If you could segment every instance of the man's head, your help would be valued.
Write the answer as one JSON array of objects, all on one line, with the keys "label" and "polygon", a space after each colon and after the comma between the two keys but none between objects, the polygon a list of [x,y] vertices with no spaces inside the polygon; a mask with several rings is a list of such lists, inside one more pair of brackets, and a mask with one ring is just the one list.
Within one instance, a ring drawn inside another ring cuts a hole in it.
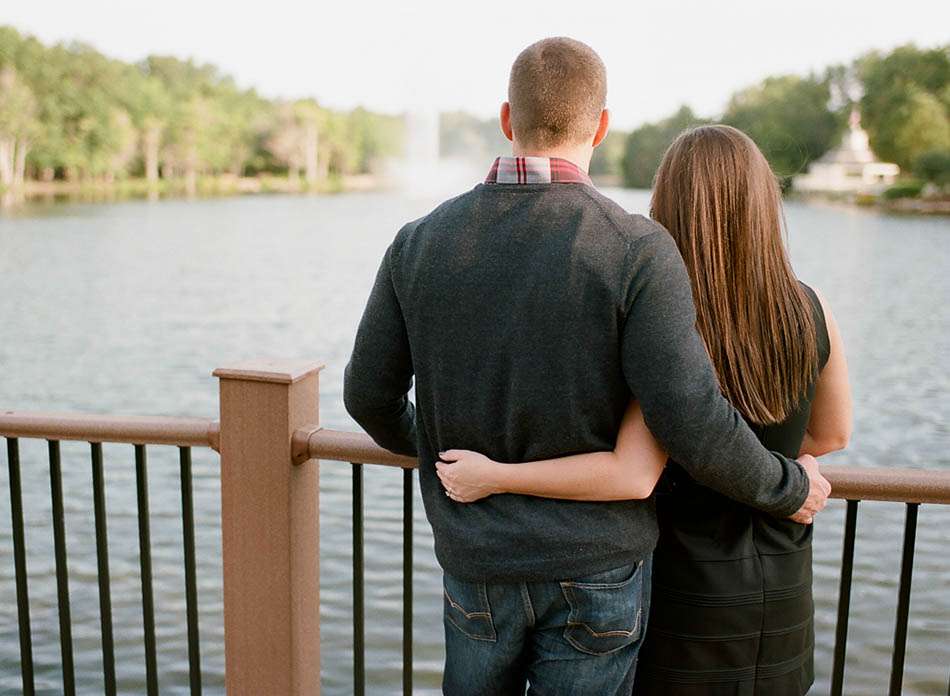
[{"label": "man's head", "polygon": [[501,120],[506,136],[523,150],[537,153],[582,147],[596,147],[606,134],[608,118],[605,108],[606,96],[606,68],[597,53],[584,43],[565,37],[544,38],[520,52],[511,69],[507,101],[502,107]]}]

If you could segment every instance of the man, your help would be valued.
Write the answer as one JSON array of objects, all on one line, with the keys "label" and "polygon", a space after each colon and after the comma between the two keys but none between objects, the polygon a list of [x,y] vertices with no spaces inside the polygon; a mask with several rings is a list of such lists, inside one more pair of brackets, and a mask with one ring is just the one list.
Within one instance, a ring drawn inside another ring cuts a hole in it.
[{"label": "man", "polygon": [[[421,488],[444,576],[446,659],[443,687],[447,694],[523,694],[527,682],[537,694],[629,694],[648,609],[650,559],[657,533],[653,501],[584,503],[499,494],[470,505],[454,503],[440,486],[434,464],[444,448],[472,449],[501,461],[518,462],[613,448],[622,416],[631,398],[639,400],[647,424],[667,452],[699,482],[756,508],[807,522],[823,507],[829,488],[810,458],[801,465],[765,450],[719,390],[713,369],[696,330],[690,285],[675,243],[662,227],[640,216],[630,215],[594,189],[586,173],[593,150],[607,134],[606,71],[596,52],[578,41],[556,37],[528,46],[514,63],[500,121],[515,156],[497,159],[486,182],[404,227],[386,252],[360,325],[345,382],[346,408],[379,444],[399,453],[419,455]],[[417,410],[406,397],[415,375]]]}]

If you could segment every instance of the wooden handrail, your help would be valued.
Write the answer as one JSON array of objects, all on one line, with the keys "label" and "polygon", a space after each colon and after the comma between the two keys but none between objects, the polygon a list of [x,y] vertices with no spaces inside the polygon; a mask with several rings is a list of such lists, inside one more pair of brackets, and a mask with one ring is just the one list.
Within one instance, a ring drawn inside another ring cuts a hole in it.
[{"label": "wooden handrail", "polygon": [[[175,417],[107,415],[72,413],[14,411],[0,411],[0,436],[78,441],[185,446],[203,446],[218,450],[219,422],[211,419]],[[870,467],[856,467],[830,465],[820,468],[832,485],[832,498],[918,503],[950,504],[950,470]],[[417,468],[417,459],[393,453],[375,444],[365,433],[313,428],[300,428],[294,435],[295,462],[319,459],[412,468]]]},{"label": "wooden handrail", "polygon": [[832,498],[853,500],[869,500],[914,503],[950,504],[950,470],[868,467],[828,466],[821,466],[822,473],[832,485]]},{"label": "wooden handrail", "polygon": [[379,446],[367,435],[362,433],[315,428],[304,428],[297,431],[294,438],[297,452],[305,455],[296,459],[320,459],[355,463],[384,465],[405,468],[418,468],[417,458],[396,454]]},{"label": "wooden handrail", "polygon": [[0,411],[0,436],[96,442],[208,447],[218,450],[219,422],[211,419],[174,417],[109,415],[72,413],[11,411]]},{"label": "wooden handrail", "polygon": [[[868,500],[916,503],[950,504],[950,470],[834,466],[828,465],[820,468],[832,485],[831,497],[841,499]],[[299,430],[294,443],[299,454],[308,453],[310,458],[411,468],[418,467],[415,458],[395,454],[376,445],[369,436],[361,433],[311,428]]]}]

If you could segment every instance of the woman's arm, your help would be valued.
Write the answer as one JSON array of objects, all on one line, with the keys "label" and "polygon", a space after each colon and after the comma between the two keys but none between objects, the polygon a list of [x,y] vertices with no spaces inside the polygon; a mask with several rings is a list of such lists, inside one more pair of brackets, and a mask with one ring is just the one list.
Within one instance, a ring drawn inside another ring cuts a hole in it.
[{"label": "woman's arm", "polygon": [[819,375],[806,433],[801,448],[800,454],[809,454],[816,457],[847,447],[852,429],[852,405],[847,366],[843,342],[837,323],[825,299],[819,294],[825,317],[830,343],[830,353],[827,363]]},{"label": "woman's arm", "polygon": [[649,498],[666,464],[667,456],[647,429],[638,404],[633,400],[625,413],[615,449],[609,452],[595,452],[527,463],[509,464],[496,462],[480,454],[465,450],[450,450],[440,454],[442,461],[436,463],[438,474],[450,498],[459,502],[471,502],[496,493],[515,493],[540,497],[587,501],[605,501]]}]

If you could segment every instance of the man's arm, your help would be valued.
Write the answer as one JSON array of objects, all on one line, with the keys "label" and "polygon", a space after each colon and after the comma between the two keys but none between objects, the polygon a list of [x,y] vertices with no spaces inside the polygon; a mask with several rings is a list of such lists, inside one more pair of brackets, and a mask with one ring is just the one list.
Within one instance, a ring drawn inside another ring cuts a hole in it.
[{"label": "man's arm", "polygon": [[413,372],[410,348],[404,318],[396,296],[391,273],[391,259],[393,251],[392,245],[384,256],[358,329],[352,356],[346,368],[344,382],[344,403],[348,412],[380,446],[397,453],[413,456],[417,455],[415,420],[415,410],[407,395],[412,383]]},{"label": "man's arm", "polygon": [[695,328],[695,311],[688,275],[675,243],[666,231],[661,229],[634,242],[628,260],[638,269],[630,287],[622,343],[624,373],[629,386],[641,406],[647,426],[667,452],[700,483],[734,499],[780,517],[792,516],[805,506],[806,514],[798,515],[799,521],[805,521],[825,504],[820,491],[816,492],[805,469],[794,461],[765,449],[739,414],[721,393],[716,375],[703,342]]}]

